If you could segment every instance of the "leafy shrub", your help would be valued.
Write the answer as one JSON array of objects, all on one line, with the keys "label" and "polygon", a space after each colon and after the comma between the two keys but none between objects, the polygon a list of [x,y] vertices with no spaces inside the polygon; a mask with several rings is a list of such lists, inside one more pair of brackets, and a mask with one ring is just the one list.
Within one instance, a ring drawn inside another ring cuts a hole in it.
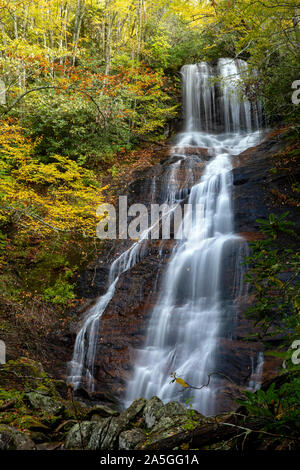
[{"label": "leafy shrub", "polygon": [[43,296],[44,299],[54,304],[65,304],[66,302],[75,298],[74,289],[74,285],[65,280],[57,279],[54,285],[45,289]]},{"label": "leafy shrub", "polygon": [[244,406],[251,415],[267,418],[265,429],[275,431],[278,433],[290,435],[299,435],[300,429],[300,411],[299,407],[300,397],[300,375],[298,369],[298,373],[294,373],[291,377],[287,374],[286,382],[277,389],[274,382],[266,391],[259,390],[254,393],[244,390],[245,400],[237,400],[238,403]]}]

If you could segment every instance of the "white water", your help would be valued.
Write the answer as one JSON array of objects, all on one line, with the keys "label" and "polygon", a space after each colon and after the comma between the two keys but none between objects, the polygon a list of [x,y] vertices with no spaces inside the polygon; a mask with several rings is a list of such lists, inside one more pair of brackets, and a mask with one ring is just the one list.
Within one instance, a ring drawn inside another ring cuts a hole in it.
[{"label": "white water", "polygon": [[250,390],[254,392],[260,388],[262,380],[262,377],[264,365],[264,355],[262,351],[259,351],[255,361],[254,357],[251,357],[251,374],[248,387],[249,389]]},{"label": "white water", "polygon": [[[232,187],[231,157],[258,143],[262,139],[259,127],[261,119],[259,104],[254,106],[247,101],[240,101],[237,88],[240,74],[247,68],[244,62],[220,58],[216,71],[207,64],[187,65],[182,68],[185,129],[178,137],[172,152],[188,160],[192,147],[207,148],[213,157],[207,164],[199,182],[192,187],[188,202],[203,209],[203,218],[196,217],[185,239],[177,243],[168,266],[160,292],[159,300],[153,310],[148,327],[145,345],[138,353],[132,380],[128,383],[125,405],[140,396],[149,398],[155,394],[165,401],[174,400],[182,401],[192,395],[193,406],[206,415],[214,412],[215,396],[222,383],[218,377],[212,377],[209,386],[200,390],[184,391],[180,385],[170,383],[170,375],[173,371],[191,385],[200,386],[207,382],[209,373],[218,370],[217,349],[220,336],[233,337],[236,317],[235,298],[241,294],[243,271],[241,265],[241,257],[247,243],[234,233],[231,191]],[[234,260],[235,272],[232,278],[232,286],[226,287],[226,268],[231,256]],[[212,79],[216,74],[227,80],[222,87],[213,85]],[[173,180],[181,165],[180,161],[173,164],[172,173]]]}]

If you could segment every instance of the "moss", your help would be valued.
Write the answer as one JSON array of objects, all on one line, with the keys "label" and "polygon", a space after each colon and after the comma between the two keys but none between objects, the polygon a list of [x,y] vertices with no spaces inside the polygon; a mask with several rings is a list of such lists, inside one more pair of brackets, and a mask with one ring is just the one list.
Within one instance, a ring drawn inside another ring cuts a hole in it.
[{"label": "moss", "polygon": [[63,414],[65,419],[74,419],[76,420],[85,418],[89,410],[89,408],[88,408],[81,403],[77,401],[74,401],[62,400],[62,402],[64,406],[64,412]]},{"label": "moss", "polygon": [[24,357],[22,357],[17,360],[11,360],[1,366],[0,383],[0,387],[2,391],[7,390],[7,391],[18,390],[23,392],[35,390],[41,393],[43,393],[55,399],[59,399],[60,397],[56,389],[54,381],[46,374],[42,367],[41,363],[35,361]]}]

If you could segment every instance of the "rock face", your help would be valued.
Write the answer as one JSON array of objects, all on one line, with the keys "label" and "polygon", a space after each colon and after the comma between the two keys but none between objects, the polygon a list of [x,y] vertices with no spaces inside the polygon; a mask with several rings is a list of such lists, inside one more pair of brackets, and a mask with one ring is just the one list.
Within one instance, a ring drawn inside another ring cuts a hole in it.
[{"label": "rock face", "polygon": [[[113,298],[102,317],[100,334],[98,340],[98,353],[95,366],[97,385],[94,397],[104,403],[110,401],[109,395],[120,398],[124,395],[126,381],[131,377],[137,349],[143,344],[150,312],[157,298],[157,288],[174,244],[174,239],[164,242],[152,240],[148,243],[146,256],[131,270],[121,275]],[[266,218],[270,212],[279,214],[289,209],[294,217],[296,212],[286,204],[275,205],[273,195],[274,188],[285,190],[288,176],[279,177],[271,172],[273,154],[285,147],[286,143],[280,134],[267,136],[262,144],[246,151],[242,154],[233,158],[233,199],[235,218],[235,230],[248,240],[259,238],[257,218]],[[264,349],[263,344],[257,342],[247,343],[243,340],[252,332],[252,325],[245,317],[243,313],[248,305],[240,305],[240,309],[235,338],[221,338],[217,353],[219,366],[219,371],[230,377],[236,385],[229,382],[224,383],[218,401],[217,413],[236,408],[233,398],[239,395],[239,389],[249,386],[253,370],[257,365],[258,352]],[[155,190],[155,201],[161,203],[165,197],[164,190],[166,178],[169,174],[169,164],[176,156],[169,157],[165,154],[162,159],[161,164],[157,164],[145,173],[140,175],[129,187],[128,204],[133,202],[150,203]],[[125,241],[115,246],[109,245],[108,255],[90,268],[90,273],[81,278],[80,293],[89,292],[91,275],[95,280],[90,298],[103,293],[105,289],[109,264],[131,242]],[[262,380],[270,379],[276,372],[279,363],[271,358],[265,358]],[[186,188],[186,196],[194,181],[188,178],[187,162],[181,162],[181,171],[179,178],[179,186]],[[198,180],[208,157],[200,148],[196,154],[189,157],[198,162],[199,172],[194,176]],[[148,421],[156,420],[154,412],[148,415]]]}]

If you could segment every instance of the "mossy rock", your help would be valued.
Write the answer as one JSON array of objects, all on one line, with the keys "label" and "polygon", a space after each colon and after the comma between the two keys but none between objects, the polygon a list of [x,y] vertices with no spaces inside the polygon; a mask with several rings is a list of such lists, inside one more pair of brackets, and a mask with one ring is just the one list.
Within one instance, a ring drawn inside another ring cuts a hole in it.
[{"label": "mossy rock", "polygon": [[59,396],[63,398],[63,399],[67,399],[68,391],[68,387],[65,381],[63,380],[54,379],[52,382],[55,389]]},{"label": "mossy rock", "polygon": [[119,438],[119,445],[118,449],[121,450],[130,450],[134,449],[137,445],[143,443],[146,439],[146,435],[144,431],[138,428],[132,428],[134,429],[126,430],[120,433]]},{"label": "mossy rock", "polygon": [[53,398],[38,391],[34,392],[25,393],[24,397],[30,407],[34,410],[40,410],[47,413],[51,414],[55,416],[63,414],[64,409],[64,405],[60,401],[52,399]]},{"label": "mossy rock", "polygon": [[25,416],[23,416],[19,421],[19,425],[23,428],[27,429],[32,432],[39,432],[46,433],[46,434],[51,432],[51,430],[48,426],[44,424],[39,420],[36,417],[29,415]]},{"label": "mossy rock", "polygon": [[63,414],[65,419],[69,420],[74,419],[77,421],[80,419],[87,421],[90,420],[86,417],[90,409],[83,403],[79,401],[76,401],[62,400],[62,404],[64,405],[64,412]]},{"label": "mossy rock", "polygon": [[36,448],[35,444],[32,439],[29,438],[26,434],[19,431],[12,427],[6,425],[0,424],[0,450],[33,450]]},{"label": "mossy rock", "polygon": [[55,389],[51,379],[45,372],[41,363],[25,357],[21,357],[16,360],[11,360],[1,366],[0,383],[0,387],[7,390],[12,389],[20,391],[28,390],[38,390],[54,397],[59,396]]}]

